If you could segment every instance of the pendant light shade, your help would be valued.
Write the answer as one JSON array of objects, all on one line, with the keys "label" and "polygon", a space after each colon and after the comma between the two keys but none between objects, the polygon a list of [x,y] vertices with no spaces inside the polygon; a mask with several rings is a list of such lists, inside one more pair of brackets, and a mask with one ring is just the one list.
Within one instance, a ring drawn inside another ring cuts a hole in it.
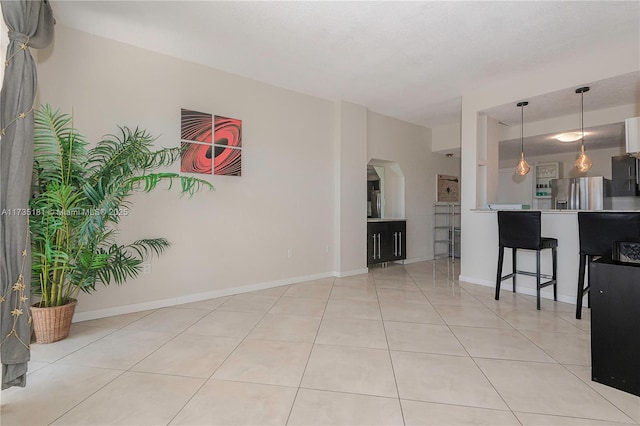
[{"label": "pendant light shade", "polygon": [[588,87],[577,88],[575,92],[581,94],[581,148],[580,153],[577,159],[574,164],[577,170],[581,172],[587,172],[592,166],[592,162],[586,154],[584,144],[584,93],[591,89]]},{"label": "pendant light shade", "polygon": [[530,166],[528,164],[525,159],[524,150],[524,139],[523,134],[524,136],[523,127],[524,123],[523,116],[523,111],[524,107],[528,105],[528,102],[524,101],[517,104],[517,106],[521,108],[521,156],[520,160],[516,166],[515,173],[521,176],[525,176],[530,170]]}]

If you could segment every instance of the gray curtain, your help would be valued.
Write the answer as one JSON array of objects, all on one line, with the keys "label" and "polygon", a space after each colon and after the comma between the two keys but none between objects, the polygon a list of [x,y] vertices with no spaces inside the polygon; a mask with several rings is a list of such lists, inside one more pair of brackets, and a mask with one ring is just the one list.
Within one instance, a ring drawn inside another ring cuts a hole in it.
[{"label": "gray curtain", "polygon": [[31,260],[28,233],[28,205],[30,196],[33,165],[33,139],[34,123],[32,111],[37,83],[36,67],[29,48],[43,48],[49,45],[53,37],[54,20],[50,5],[46,1],[10,0],[1,2],[4,20],[9,30],[9,44],[6,57],[7,64],[0,94],[0,218],[0,354],[2,365],[2,390],[14,386],[25,386],[31,332],[29,304],[29,289],[31,278]]}]

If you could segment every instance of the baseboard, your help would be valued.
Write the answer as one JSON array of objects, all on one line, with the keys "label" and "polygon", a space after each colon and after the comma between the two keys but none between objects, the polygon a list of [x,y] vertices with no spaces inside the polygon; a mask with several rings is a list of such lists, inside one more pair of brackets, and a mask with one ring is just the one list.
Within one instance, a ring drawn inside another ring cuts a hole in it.
[{"label": "baseboard", "polygon": [[465,282],[474,284],[483,285],[481,286],[495,287],[495,281],[486,280],[462,275],[459,275],[458,279]]},{"label": "baseboard", "polygon": [[370,271],[368,268],[362,268],[364,269],[360,269],[354,270],[341,272],[339,271],[334,271],[332,275],[338,278],[343,278],[357,275],[366,274]]},{"label": "baseboard", "polygon": [[[205,292],[147,302],[132,304],[109,308],[80,312],[76,312],[73,318],[73,323],[84,321],[137,312],[148,310],[163,308],[186,303],[196,302],[209,299],[228,296],[287,285],[336,276],[334,272],[327,272],[323,273],[271,281]],[[364,269],[365,273],[368,271]]]},{"label": "baseboard", "polygon": [[[477,278],[460,275],[459,277],[459,281],[468,282],[466,283],[476,284],[488,287],[495,288],[495,281],[486,280]],[[517,286],[517,293],[519,293],[527,295],[536,296],[536,292],[535,288],[525,287],[521,286]],[[557,296],[558,301],[571,304],[576,305],[576,298],[571,296],[561,295]],[[545,290],[541,290],[541,298],[553,300],[553,291]],[[506,287],[510,288],[509,286]]]},{"label": "baseboard", "polygon": [[418,258],[406,259],[402,262],[405,264],[409,264],[427,261],[434,260],[431,258],[425,257],[423,258]]}]

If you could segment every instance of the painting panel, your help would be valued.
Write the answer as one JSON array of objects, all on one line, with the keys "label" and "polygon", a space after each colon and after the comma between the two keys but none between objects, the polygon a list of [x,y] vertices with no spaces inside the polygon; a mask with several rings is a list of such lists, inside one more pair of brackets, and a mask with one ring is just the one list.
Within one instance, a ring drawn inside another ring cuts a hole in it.
[{"label": "painting panel", "polygon": [[181,160],[181,172],[191,173],[210,174],[212,173],[212,146],[202,144],[186,142],[182,142],[181,145],[183,150]]},{"label": "painting panel", "polygon": [[212,142],[212,114],[195,111],[183,108],[181,111],[181,139],[185,140],[211,144]]},{"label": "painting panel", "polygon": [[242,149],[219,147],[214,147],[215,152],[214,163],[214,175],[241,176],[242,154]]},{"label": "painting panel", "polygon": [[238,148],[242,146],[242,120],[220,116],[215,116],[214,125],[214,144],[219,145],[223,145],[229,147],[236,147]]}]

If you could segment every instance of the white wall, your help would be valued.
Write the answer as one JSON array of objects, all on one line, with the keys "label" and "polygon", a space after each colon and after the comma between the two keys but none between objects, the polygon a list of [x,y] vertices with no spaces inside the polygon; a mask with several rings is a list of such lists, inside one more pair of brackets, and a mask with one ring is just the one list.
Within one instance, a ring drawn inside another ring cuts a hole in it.
[{"label": "white wall", "polygon": [[461,145],[460,122],[451,124],[432,127],[432,152],[451,153],[455,153],[459,154]]},{"label": "white wall", "polygon": [[336,151],[337,173],[336,178],[337,210],[338,220],[336,230],[337,245],[338,249],[335,272],[339,276],[347,276],[367,272],[366,265],[366,235],[367,199],[366,195],[367,169],[367,109],[361,106],[344,102],[335,104],[337,124]]},{"label": "white wall", "polygon": [[146,237],[166,237],[173,245],[162,257],[152,260],[152,273],[122,285],[99,288],[97,294],[80,297],[76,320],[105,316],[322,277],[366,272],[366,164],[372,156],[399,162],[406,177],[405,211],[408,222],[408,256],[414,260],[431,258],[431,205],[434,201],[436,173],[459,175],[459,160],[430,153],[430,129],[368,112],[364,107],[343,102],[333,102],[293,92],[57,25],[55,42],[38,57],[40,101],[74,114],[76,127],[92,141],[117,130],[116,125],[139,126],[158,136],[157,146],[176,146],[180,139],[180,107],[243,119],[243,177],[201,176],[215,184],[216,191],[196,194],[193,198],[179,197],[176,193],[164,191],[135,195],[131,214],[122,220],[120,231],[121,242]]},{"label": "white wall", "polygon": [[[152,260],[152,273],[117,287],[100,288],[97,295],[81,298],[77,311],[97,310],[271,282],[283,282],[332,273],[334,266],[335,235],[334,230],[334,106],[332,102],[304,95],[73,30],[57,24],[55,43],[38,59],[40,100],[74,114],[76,127],[93,140],[116,129],[116,125],[139,126],[158,136],[157,146],[176,146],[180,139],[180,107],[243,119],[243,177],[216,176],[207,178],[217,187],[214,192],[201,193],[189,199],[164,191],[136,196],[131,215],[122,221],[122,241],[145,237],[164,236],[173,245],[161,258]],[[361,171],[363,192],[366,172],[364,165]],[[362,266],[366,263],[365,249],[361,247]],[[363,146],[362,163],[367,165]],[[290,248],[294,256],[286,257]]]},{"label": "white wall", "polygon": [[[431,133],[429,129],[375,113],[368,112],[368,159],[376,159],[397,162],[404,176],[404,188],[405,212],[407,223],[407,262],[433,259],[433,204],[436,200],[436,174],[459,175],[459,159],[446,157],[441,154],[431,153]],[[391,202],[387,193],[387,203]]]}]

